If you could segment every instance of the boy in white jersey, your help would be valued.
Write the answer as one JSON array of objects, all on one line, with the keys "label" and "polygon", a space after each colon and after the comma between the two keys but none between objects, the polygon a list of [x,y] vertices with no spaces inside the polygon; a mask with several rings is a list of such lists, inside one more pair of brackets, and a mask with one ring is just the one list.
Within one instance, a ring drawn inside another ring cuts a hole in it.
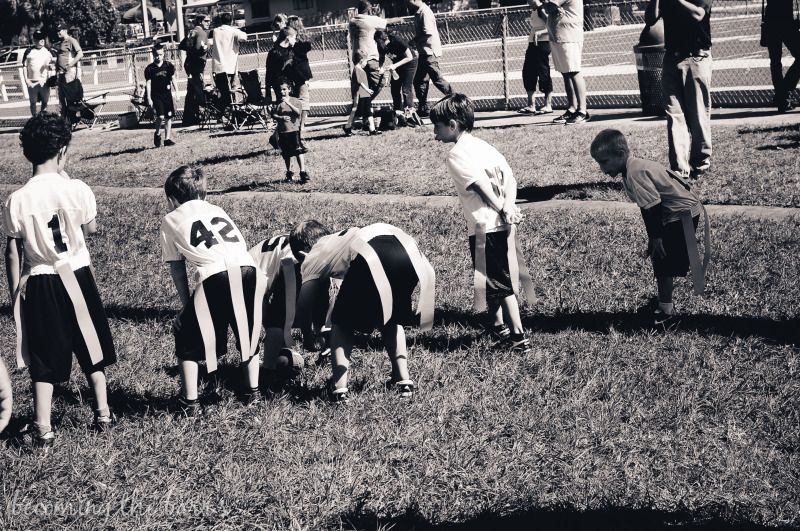
[{"label": "boy in white jersey", "polygon": [[622,183],[627,196],[640,207],[648,237],[647,253],[651,258],[657,285],[658,305],[654,318],[655,324],[664,324],[675,316],[673,300],[674,276],[685,276],[691,266],[695,294],[703,294],[705,274],[710,258],[709,222],[706,214],[704,231],[705,253],[701,264],[695,233],[701,211],[705,212],[701,202],[679,175],[654,162],[631,156],[627,141],[619,130],[607,129],[600,132],[591,144],[591,154],[603,172],[611,176],[622,175]]},{"label": "boy in white jersey", "polygon": [[296,322],[305,334],[315,325],[319,329],[320,308],[329,305],[328,286],[331,279],[341,279],[341,285],[330,317],[331,323],[330,342],[332,367],[331,398],[337,403],[348,399],[348,372],[354,331],[369,332],[379,328],[392,365],[392,374],[388,384],[396,386],[401,397],[411,397],[415,388],[408,371],[404,325],[412,325],[417,321],[412,308],[412,294],[418,284],[420,288],[418,307],[420,329],[428,330],[432,327],[435,284],[433,269],[412,238],[397,227],[379,223],[360,228],[349,228],[338,233],[320,237],[318,232],[308,230],[318,222],[308,221],[297,225],[290,234],[291,250],[301,265],[302,285],[298,299]]},{"label": "boy in white jersey", "polygon": [[[258,400],[259,358],[257,354],[261,323],[262,304],[266,283],[264,276],[257,270],[241,233],[228,215],[219,207],[206,202],[206,180],[200,168],[181,166],[168,177],[165,184],[165,193],[172,210],[163,220],[160,233],[163,260],[170,264],[170,271],[183,307],[174,324],[176,354],[180,362],[181,392],[177,405],[188,417],[199,413],[198,390],[199,362],[205,360],[208,373],[216,372],[218,355],[227,353],[228,326],[233,328],[248,386],[242,397],[249,403]],[[196,270],[195,292],[190,293],[186,269],[187,260]]]},{"label": "boy in white jersey", "polygon": [[44,111],[29,120],[20,134],[23,153],[32,164],[33,178],[7,198],[3,215],[4,230],[8,238],[5,256],[9,287],[17,329],[17,366],[28,366],[33,383],[35,424],[34,443],[43,446],[53,446],[55,435],[50,424],[53,384],[69,380],[74,352],[93,390],[96,402],[95,427],[101,430],[110,426],[114,419],[108,407],[104,368],[117,360],[110,331],[91,269],[85,237],[97,231],[96,219],[97,209],[94,194],[85,183],[68,177],[64,171],[72,128],[61,116]]},{"label": "boy in white jersey", "polygon": [[515,225],[524,219],[516,204],[517,183],[506,160],[494,147],[470,134],[474,124],[474,105],[468,97],[462,94],[454,93],[437,102],[430,114],[436,140],[455,144],[447,158],[448,171],[453,179],[466,218],[474,270],[475,308],[479,312],[488,308],[489,330],[499,346],[516,352],[527,353],[532,348],[522,326],[518,298],[521,283],[526,297],[533,303],[534,294],[530,278],[517,240]]}]

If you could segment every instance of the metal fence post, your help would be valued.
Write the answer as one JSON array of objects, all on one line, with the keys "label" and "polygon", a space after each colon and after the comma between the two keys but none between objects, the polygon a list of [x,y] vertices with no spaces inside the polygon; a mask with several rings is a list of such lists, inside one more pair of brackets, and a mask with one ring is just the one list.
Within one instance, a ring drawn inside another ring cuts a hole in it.
[{"label": "metal fence post", "polygon": [[326,46],[325,37],[325,31],[324,26],[321,32],[321,45],[322,57],[324,60],[325,56],[325,50]]},{"label": "metal fence post", "polygon": [[508,48],[507,44],[508,36],[508,13],[504,11],[502,21],[501,49],[502,57],[503,91],[504,91],[504,103],[503,107],[505,110],[509,110],[510,98],[509,76],[508,53]]}]

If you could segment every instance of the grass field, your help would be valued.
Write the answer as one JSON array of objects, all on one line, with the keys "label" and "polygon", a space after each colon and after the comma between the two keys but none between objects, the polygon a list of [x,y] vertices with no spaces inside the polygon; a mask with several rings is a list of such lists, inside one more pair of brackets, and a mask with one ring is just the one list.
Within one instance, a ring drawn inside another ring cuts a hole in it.
[{"label": "grass field", "polygon": [[[345,408],[329,405],[323,396],[329,369],[310,366],[282,397],[247,409],[236,401],[240,371],[222,362],[219,398],[209,399],[204,418],[176,419],[166,410],[178,387],[170,323],[178,304],[157,244],[158,225],[167,205],[158,193],[124,194],[100,191],[98,196],[100,232],[89,242],[99,286],[108,310],[121,361],[109,371],[111,403],[122,419],[113,432],[97,435],[89,431],[88,389],[78,371],[58,395],[53,419],[60,436],[56,448],[44,455],[19,445],[12,434],[31,412],[26,373],[13,374],[17,400],[13,427],[0,447],[3,493],[0,528],[257,527],[267,529],[421,529],[567,527],[655,528],[670,524],[765,526],[800,526],[800,355],[796,341],[800,228],[796,218],[782,221],[716,220],[713,235],[718,251],[706,298],[689,297],[690,284],[680,281],[676,294],[683,321],[679,328],[663,331],[647,326],[653,281],[641,254],[645,234],[637,215],[579,213],[566,209],[539,212],[519,230],[540,301],[525,312],[524,322],[532,330],[533,354],[522,357],[491,349],[470,306],[469,264],[461,215],[457,207],[412,207],[375,198],[363,210],[348,202],[293,199],[278,204],[269,196],[212,198],[234,218],[250,244],[312,215],[335,228],[389,219],[416,237],[437,271],[437,320],[431,334],[410,333],[411,370],[420,387],[413,401],[404,403],[382,389],[389,365],[374,337],[361,338],[354,356],[352,400]],[[6,309],[0,320],[7,362],[14,326]],[[77,159],[72,173],[95,179]]]},{"label": "grass field", "polygon": [[[243,189],[256,182],[261,190],[293,190],[373,194],[450,195],[454,193],[443,161],[449,146],[433,142],[431,128],[398,130],[380,141],[361,135],[344,140],[340,128],[308,133],[308,166],[314,181],[302,187],[283,183],[283,161],[267,144],[264,132],[233,133],[196,131],[177,134],[178,146],[153,152],[151,130],[78,133],[71,149],[72,166],[91,186],[162,187],[166,175],[179,164],[200,163],[206,168],[213,190]],[[744,128],[727,125],[713,125],[714,167],[695,187],[705,203],[786,206],[800,207],[800,162],[793,148],[800,138],[797,125],[763,128]],[[625,200],[619,182],[603,175],[589,156],[588,145],[604,124],[600,121],[576,129],[556,126],[481,128],[475,134],[491,141],[506,156],[518,179],[521,197],[532,199],[564,198]],[[665,127],[633,127],[626,131],[635,154],[667,164]],[[22,184],[30,173],[14,135],[1,135],[0,140],[0,183]]]}]

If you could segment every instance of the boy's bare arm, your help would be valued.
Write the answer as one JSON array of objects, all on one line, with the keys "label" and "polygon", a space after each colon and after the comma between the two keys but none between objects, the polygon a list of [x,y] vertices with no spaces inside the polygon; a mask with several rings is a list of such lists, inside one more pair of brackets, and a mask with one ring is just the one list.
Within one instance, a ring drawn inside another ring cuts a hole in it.
[{"label": "boy's bare arm", "polygon": [[97,225],[96,220],[93,220],[88,223],[81,225],[81,228],[85,238],[97,232]]},{"label": "boy's bare arm", "polygon": [[0,361],[0,433],[7,427],[11,417],[13,402],[13,395],[11,382],[6,368],[1,358]]},{"label": "boy's bare arm", "polygon": [[170,268],[170,272],[181,302],[184,307],[188,305],[190,301],[190,294],[186,269],[185,261],[181,260],[169,261]]},{"label": "boy's bare arm", "polygon": [[303,333],[304,341],[308,341],[308,338],[313,338],[313,324],[314,308],[316,303],[319,299],[321,288],[326,284],[320,279],[313,279],[302,284],[298,297],[296,311],[295,322]]},{"label": "boy's bare arm", "polygon": [[491,208],[498,212],[501,212],[504,206],[504,202],[493,191],[490,181],[487,179],[480,179],[468,187],[468,189],[473,190],[480,195],[484,202]]},{"label": "boy's bare arm", "polygon": [[7,240],[7,244],[5,252],[5,262],[7,278],[10,296],[13,305],[14,296],[19,285],[22,268],[23,244],[21,239],[9,237]]}]

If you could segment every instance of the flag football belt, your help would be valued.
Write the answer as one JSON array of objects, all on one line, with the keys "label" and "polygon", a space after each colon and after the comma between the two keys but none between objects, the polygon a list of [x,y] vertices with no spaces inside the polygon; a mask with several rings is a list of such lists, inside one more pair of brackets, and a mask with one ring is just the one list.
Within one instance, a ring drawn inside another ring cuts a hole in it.
[{"label": "flag football belt", "polygon": [[286,257],[281,260],[280,266],[283,278],[285,295],[284,299],[285,311],[285,318],[283,331],[284,337],[284,342],[286,347],[293,347],[292,332],[292,328],[296,313],[297,284],[294,259],[290,257]]},{"label": "flag football belt", "polygon": [[[88,265],[84,259],[76,260],[74,256],[56,262],[53,266],[60,279],[73,306],[78,326],[88,351],[92,364],[96,365],[102,361],[104,357],[100,340],[89,310],[85,297],[76,277],[74,271]],[[16,349],[17,368],[24,368],[30,363],[30,359],[27,347],[27,339],[24,332],[24,320],[21,309],[21,295],[29,275],[25,275],[21,278],[16,292],[14,296],[14,316],[17,342]]]},{"label": "flag football belt", "polygon": [[[531,277],[528,271],[516,234],[516,226],[512,224],[508,231],[507,242],[508,253],[507,258],[508,268],[514,294],[521,297],[530,304],[536,304],[536,298]],[[486,245],[487,235],[485,223],[476,224],[475,237],[474,293],[474,309],[479,313],[487,310],[486,290],[487,278]],[[519,290],[522,286],[522,294]]]},{"label": "flag football belt", "polygon": [[[256,352],[261,329],[263,299],[267,283],[265,275],[255,267],[256,282],[253,312],[254,310],[252,334],[248,334],[248,319],[243,290],[241,267],[251,265],[240,263],[226,258],[225,264],[229,282],[231,299],[239,338],[242,362],[248,361]],[[205,294],[204,285],[200,282],[194,294],[193,303],[203,342],[207,369],[209,374],[217,370],[216,333],[210,310]]]},{"label": "flag football belt", "polygon": [[393,305],[392,289],[378,255],[368,242],[372,238],[383,235],[390,235],[395,237],[403,247],[415,271],[419,282],[420,290],[418,305],[418,312],[420,316],[420,327],[423,331],[432,329],[435,300],[435,274],[432,267],[419,250],[413,239],[401,231],[393,231],[386,233],[385,228],[379,233],[362,229],[351,244],[354,250],[366,261],[378,291],[383,313],[383,324],[388,323],[392,315]]},{"label": "flag football belt", "polygon": [[695,295],[700,295],[704,294],[705,288],[705,278],[711,259],[710,223],[708,217],[705,207],[701,204],[704,220],[704,255],[701,263],[691,212],[687,210],[680,212],[679,217],[682,227],[688,255],[693,282],[693,290]]}]

